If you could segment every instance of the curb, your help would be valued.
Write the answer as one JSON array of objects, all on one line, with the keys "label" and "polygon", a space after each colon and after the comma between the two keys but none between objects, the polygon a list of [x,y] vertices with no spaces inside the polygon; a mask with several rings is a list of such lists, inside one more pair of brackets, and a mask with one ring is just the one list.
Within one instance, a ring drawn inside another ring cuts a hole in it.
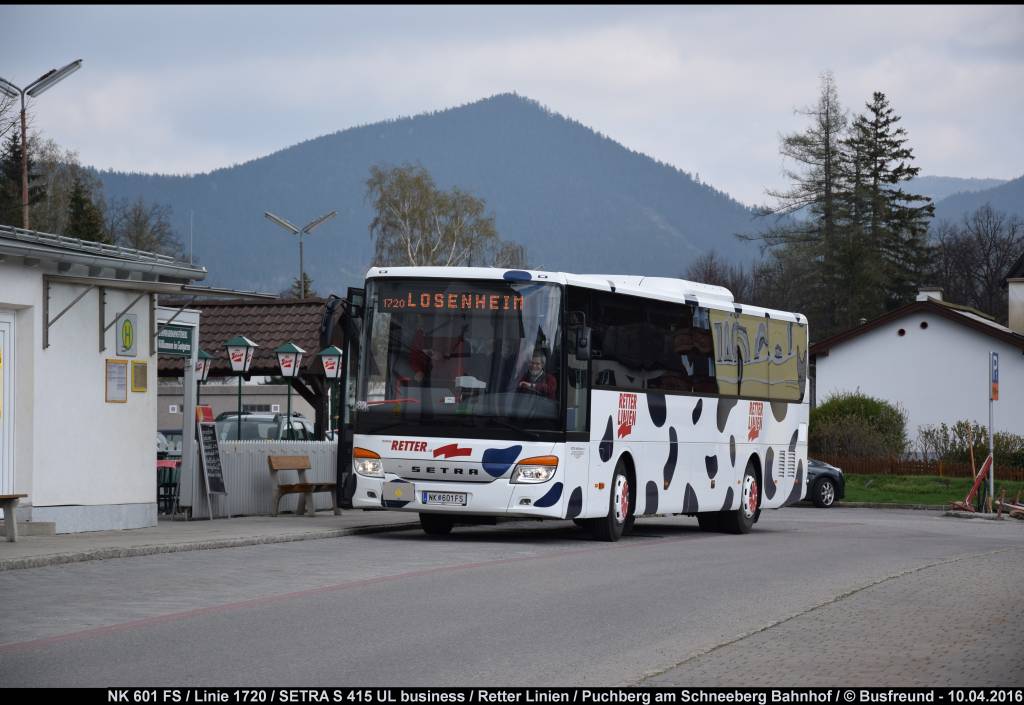
[{"label": "curb", "polygon": [[1001,516],[995,513],[967,512],[952,510],[944,512],[944,516],[966,519],[979,519],[999,521],[1010,518],[1007,511]]},{"label": "curb", "polygon": [[0,572],[4,571],[97,560],[152,555],[164,553],[204,550],[342,537],[352,535],[381,533],[406,530],[418,526],[418,522],[407,522],[398,524],[378,525],[322,530],[290,535],[245,537],[172,544],[158,544],[122,547],[103,548],[85,551],[0,560]]},{"label": "curb", "polygon": [[[855,508],[890,509],[913,510],[941,511],[947,509],[949,505],[930,505],[908,504],[877,503],[865,502],[850,502],[837,500],[831,509]],[[788,508],[820,509],[812,503],[802,501],[786,506]]]},{"label": "curb", "polygon": [[948,509],[948,505],[898,504],[868,502],[843,502],[836,505],[840,507],[857,508],[893,509],[914,510],[941,511]]}]

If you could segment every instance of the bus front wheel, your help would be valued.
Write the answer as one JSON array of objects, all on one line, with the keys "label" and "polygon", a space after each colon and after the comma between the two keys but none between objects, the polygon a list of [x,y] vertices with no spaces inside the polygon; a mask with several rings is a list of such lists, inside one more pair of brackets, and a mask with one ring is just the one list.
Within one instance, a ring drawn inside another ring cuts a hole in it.
[{"label": "bus front wheel", "polygon": [[452,518],[444,515],[427,513],[420,513],[420,520],[422,529],[427,535],[438,536],[446,535],[450,533],[453,527],[454,522]]},{"label": "bus front wheel", "polygon": [[601,518],[593,519],[590,527],[594,537],[600,540],[613,542],[618,540],[631,526],[633,522],[633,505],[629,476],[621,460],[612,478],[608,516]]}]

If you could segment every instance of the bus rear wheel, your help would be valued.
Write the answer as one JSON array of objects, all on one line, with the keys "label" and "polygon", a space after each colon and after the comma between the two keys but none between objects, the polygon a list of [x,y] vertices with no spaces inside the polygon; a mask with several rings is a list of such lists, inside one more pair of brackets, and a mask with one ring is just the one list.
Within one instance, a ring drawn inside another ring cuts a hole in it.
[{"label": "bus rear wheel", "polygon": [[721,513],[721,529],[726,532],[736,534],[742,534],[749,533],[758,517],[758,513],[760,509],[760,489],[755,468],[752,463],[748,463],[743,478],[739,509]]},{"label": "bus rear wheel", "polygon": [[590,527],[594,537],[600,540],[613,542],[617,540],[632,527],[633,519],[632,493],[629,480],[624,464],[620,460],[612,479],[608,516],[601,518],[593,519]]},{"label": "bus rear wheel", "polygon": [[450,517],[438,514],[424,513],[420,513],[420,520],[422,529],[427,535],[438,536],[446,535],[450,533],[454,524],[454,520]]}]

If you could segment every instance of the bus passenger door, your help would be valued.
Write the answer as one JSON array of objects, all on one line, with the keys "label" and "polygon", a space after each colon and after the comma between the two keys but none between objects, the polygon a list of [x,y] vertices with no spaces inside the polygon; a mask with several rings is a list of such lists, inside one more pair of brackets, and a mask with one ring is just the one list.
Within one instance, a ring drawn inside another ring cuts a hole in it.
[{"label": "bus passenger door", "polygon": [[586,512],[586,504],[589,493],[590,438],[589,425],[590,385],[590,328],[586,325],[585,302],[578,300],[578,292],[570,288],[569,305],[569,325],[567,330],[566,405],[566,439],[564,459],[564,480],[567,499],[566,518],[574,518]]}]

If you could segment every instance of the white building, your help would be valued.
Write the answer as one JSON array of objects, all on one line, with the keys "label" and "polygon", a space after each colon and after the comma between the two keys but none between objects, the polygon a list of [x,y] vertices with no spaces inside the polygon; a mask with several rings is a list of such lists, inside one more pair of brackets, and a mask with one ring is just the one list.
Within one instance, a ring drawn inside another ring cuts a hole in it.
[{"label": "white building", "polygon": [[191,293],[189,283],[206,277],[206,270],[160,255],[0,225],[0,494],[27,493],[18,509],[18,520],[53,522],[58,533],[151,526],[156,524],[155,459],[157,420],[157,356],[153,334],[157,318],[156,295]]},{"label": "white building", "polygon": [[913,443],[921,426],[967,419],[988,426],[991,352],[999,355],[999,398],[994,407],[994,430],[1024,433],[1024,311],[1016,311],[1014,301],[1024,308],[1024,298],[1015,286],[1024,290],[1024,271],[1015,279],[1010,271],[1010,322],[1019,326],[1016,330],[1000,325],[974,309],[942,301],[940,290],[922,289],[916,301],[859,326],[816,343],[809,351],[816,370],[815,401],[818,405],[835,393],[856,391],[900,405],[907,411],[907,438]]}]

